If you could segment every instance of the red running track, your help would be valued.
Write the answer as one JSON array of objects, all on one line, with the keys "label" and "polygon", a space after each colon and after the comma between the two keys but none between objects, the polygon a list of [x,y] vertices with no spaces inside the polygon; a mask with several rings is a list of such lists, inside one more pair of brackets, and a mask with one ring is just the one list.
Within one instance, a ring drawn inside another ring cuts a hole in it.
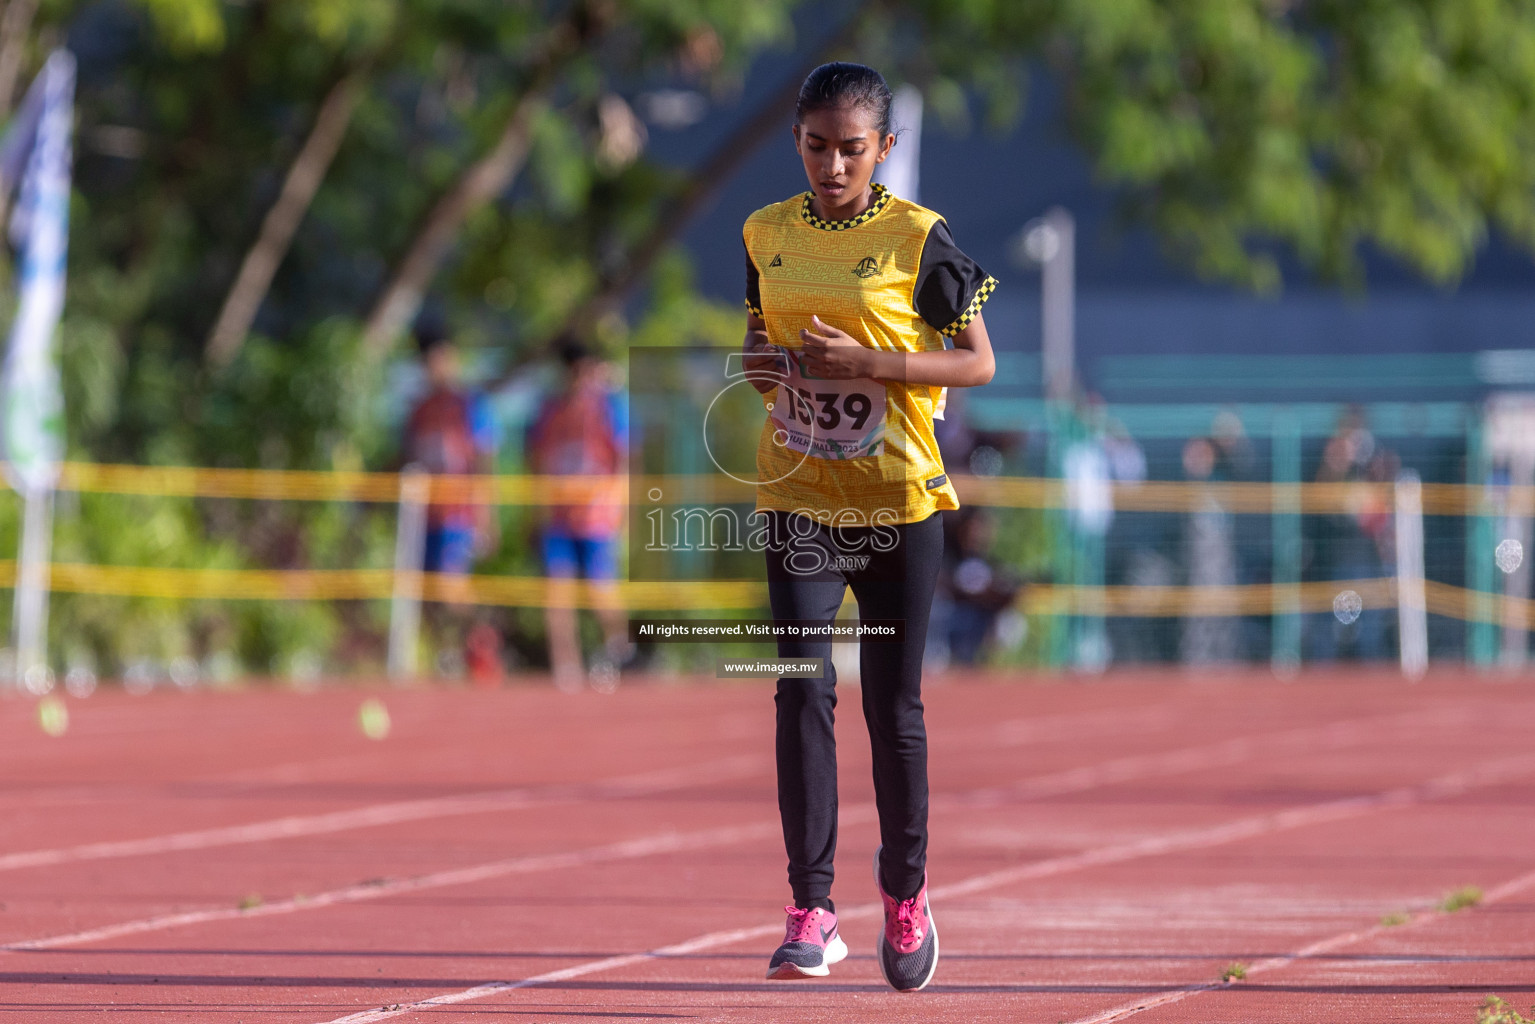
[{"label": "red running track", "polygon": [[[344,1020],[1028,1021],[1069,1022],[1472,1021],[1488,992],[1524,1009],[1535,1002],[1535,697],[1530,681],[1443,673],[1412,686],[1391,675],[1343,671],[1282,684],[1258,673],[1206,678],[1126,674],[1091,683],[989,678],[930,685],[933,907],[944,950],[935,982],[917,995],[889,992],[872,957],[878,927],[868,863],[877,837],[857,701],[842,704],[842,869],[835,893],[853,955],[826,980],[775,984],[762,979],[787,898],[772,776],[772,688],[746,684],[632,685],[611,696],[520,688],[501,692],[383,691],[395,728],[382,743],[363,738],[355,722],[363,691],[103,695],[70,703],[71,729],[60,739],[41,734],[32,702],[0,699],[0,1022],[96,1020],[103,1009],[131,1020],[321,1024]],[[1480,887],[1481,904],[1451,914],[1438,908],[1449,892]],[[1244,980],[1219,982],[1230,964],[1245,965]]]}]

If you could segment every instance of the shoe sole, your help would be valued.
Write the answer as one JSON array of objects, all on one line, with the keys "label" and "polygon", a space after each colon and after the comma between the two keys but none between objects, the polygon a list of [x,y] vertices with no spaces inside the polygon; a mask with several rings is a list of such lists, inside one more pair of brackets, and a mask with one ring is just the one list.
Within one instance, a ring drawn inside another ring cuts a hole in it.
[{"label": "shoe sole", "polygon": [[[939,936],[929,902],[927,913],[933,945],[933,955],[928,972],[920,983],[910,988],[901,988],[890,977],[886,970],[883,952],[885,946],[883,924],[876,942],[876,959],[884,979],[895,991],[919,991],[928,985],[935,973],[939,957]],[[873,869],[877,892],[883,893],[879,872],[879,855],[882,850],[882,845],[874,852]]]},{"label": "shoe sole", "polygon": [[840,962],[849,955],[849,949],[838,933],[827,945],[822,964],[816,967],[803,967],[787,962],[769,970],[766,976],[768,980],[795,980],[814,977],[824,977],[828,975],[830,966]]}]

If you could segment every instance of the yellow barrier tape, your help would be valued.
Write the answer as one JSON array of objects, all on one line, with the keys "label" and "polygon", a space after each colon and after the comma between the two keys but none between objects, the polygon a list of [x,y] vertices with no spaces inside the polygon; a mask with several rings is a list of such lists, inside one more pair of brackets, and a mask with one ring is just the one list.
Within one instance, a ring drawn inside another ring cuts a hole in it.
[{"label": "yellow barrier tape", "polygon": [[[400,498],[401,476],[395,473],[138,466],[70,462],[61,467],[60,489],[77,492],[261,500],[396,502]],[[756,488],[721,474],[696,475],[598,476],[439,476],[431,478],[430,501],[439,504],[482,504],[540,506],[592,503],[637,504],[744,504],[753,502]],[[1385,483],[1307,483],[1148,481],[1112,484],[1114,508],[1126,512],[1190,512],[1214,503],[1232,513],[1353,513],[1394,508],[1393,486]],[[1485,487],[1460,484],[1424,484],[1423,509],[1427,515],[1535,515],[1535,487]],[[962,502],[999,508],[1063,509],[1068,506],[1064,482],[1050,478],[979,477],[956,473],[952,478]]]},{"label": "yellow barrier tape", "polygon": [[1425,587],[1425,602],[1428,612],[1469,622],[1482,622],[1513,626],[1517,628],[1535,628],[1535,601],[1506,595],[1476,591],[1428,580]]},{"label": "yellow barrier tape", "polygon": [[[397,502],[401,497],[402,474],[366,472],[230,469],[66,463],[61,466],[59,489],[73,492],[261,500]],[[437,504],[567,505],[604,503],[629,504],[631,484],[637,496],[659,490],[665,503],[692,501],[728,504],[754,501],[754,488],[724,475],[669,476],[581,475],[440,475],[430,477],[430,502]]]},{"label": "yellow barrier tape", "polygon": [[59,489],[84,493],[105,493],[222,498],[246,498],[280,500],[349,500],[387,502],[399,500],[400,486],[398,474],[333,471],[266,470],[115,465],[68,462],[61,466]]},{"label": "yellow barrier tape", "polygon": [[[203,600],[384,600],[393,597],[396,578],[391,570],[270,570],[155,568],[65,563],[50,565],[50,589],[57,592],[106,596]],[[695,610],[755,608],[766,604],[766,585],[754,581],[616,582],[609,588],[580,581],[528,577],[415,573],[402,581],[426,600],[508,607],[568,606],[588,609],[618,605],[625,608]],[[0,589],[15,586],[15,561],[0,561]]]},{"label": "yellow barrier tape", "polygon": [[[1349,589],[1359,595],[1363,608],[1396,607],[1395,581],[1389,577],[1339,581],[1315,581],[1287,587],[1265,584],[1210,587],[1170,586],[1165,587],[1030,585],[1022,589],[1014,605],[1026,614],[1131,617],[1247,616],[1331,611],[1336,595]],[[50,565],[52,591],[102,596],[197,600],[388,600],[394,595],[395,577],[391,570],[271,570],[159,568],[60,563]],[[762,608],[768,603],[765,584],[749,580],[683,581],[617,581],[609,586],[549,578],[415,573],[405,580],[424,600],[506,607],[564,606],[589,609],[618,606],[630,610],[716,611]],[[1427,581],[1425,606],[1430,613],[1456,619],[1535,628],[1535,601]],[[0,559],[0,590],[15,586],[16,562]]]},{"label": "yellow barrier tape", "polygon": [[[1277,484],[1264,482],[1145,481],[1137,484],[1117,483],[1111,486],[1114,510],[1128,512],[1188,512],[1201,510],[1212,503],[1230,513],[1354,513],[1394,510],[1394,486],[1388,483],[1342,482]],[[1535,487],[1477,487],[1461,484],[1424,484],[1422,489],[1424,514],[1431,515],[1507,514],[1528,516],[1535,513]],[[952,478],[962,501],[985,506],[1059,510],[1069,507],[1064,481],[1040,478],[989,478],[958,475]]]},{"label": "yellow barrier tape", "polygon": [[1309,582],[1291,586],[1264,584],[1220,586],[1093,586],[1043,585],[1023,588],[1015,604],[1027,614],[1069,614],[1120,617],[1221,617],[1331,611],[1337,594],[1351,590],[1359,595],[1363,608],[1395,608],[1395,580],[1388,578]]}]

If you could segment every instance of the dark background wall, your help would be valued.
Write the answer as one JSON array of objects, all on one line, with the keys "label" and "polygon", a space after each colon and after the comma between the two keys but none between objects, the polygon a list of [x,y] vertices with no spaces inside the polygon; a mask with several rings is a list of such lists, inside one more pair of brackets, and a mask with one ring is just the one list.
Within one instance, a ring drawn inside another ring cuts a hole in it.
[{"label": "dark background wall", "polygon": [[[1496,238],[1484,246],[1468,276],[1452,289],[1426,283],[1389,259],[1366,252],[1366,290],[1352,295],[1324,285],[1293,264],[1287,265],[1284,293],[1268,298],[1200,280],[1164,255],[1150,231],[1126,223],[1114,190],[1095,181],[1091,167],[1067,135],[1048,78],[1035,82],[1024,121],[1004,137],[978,130],[958,135],[927,118],[921,148],[921,202],[945,215],[959,243],[1001,281],[1001,287],[985,311],[994,341],[1002,351],[1038,351],[1038,275],[1011,262],[1008,243],[1025,222],[1057,203],[1071,210],[1078,224],[1078,357],[1086,383],[1092,388],[1102,357],[1185,353],[1347,355],[1471,352],[1535,348],[1535,261]],[[725,301],[738,301],[742,287],[741,223],[752,210],[807,188],[789,133],[793,110],[784,110],[781,137],[768,137],[720,189],[716,200],[687,230],[682,239],[695,260],[702,290]],[[723,139],[733,121],[794,73],[792,62],[782,55],[759,61],[747,77],[739,105],[715,107],[703,122],[679,132],[652,127],[652,152],[661,159],[687,166]]]}]

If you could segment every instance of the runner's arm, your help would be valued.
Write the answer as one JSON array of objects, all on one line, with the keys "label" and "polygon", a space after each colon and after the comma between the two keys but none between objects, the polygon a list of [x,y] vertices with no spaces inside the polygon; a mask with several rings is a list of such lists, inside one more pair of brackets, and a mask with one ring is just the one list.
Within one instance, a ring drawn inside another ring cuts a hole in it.
[{"label": "runner's arm", "polygon": [[983,317],[978,315],[953,336],[954,349],[908,353],[867,348],[852,337],[813,318],[811,327],[801,331],[808,371],[824,379],[867,378],[920,385],[956,387],[978,386],[988,383],[994,375],[995,361]]},{"label": "runner's arm", "polygon": [[767,394],[778,387],[778,378],[769,375],[779,366],[777,355],[754,355],[758,353],[775,352],[770,342],[765,321],[750,310],[747,316],[747,327],[743,343],[743,371],[748,374],[747,378],[760,393]]}]

